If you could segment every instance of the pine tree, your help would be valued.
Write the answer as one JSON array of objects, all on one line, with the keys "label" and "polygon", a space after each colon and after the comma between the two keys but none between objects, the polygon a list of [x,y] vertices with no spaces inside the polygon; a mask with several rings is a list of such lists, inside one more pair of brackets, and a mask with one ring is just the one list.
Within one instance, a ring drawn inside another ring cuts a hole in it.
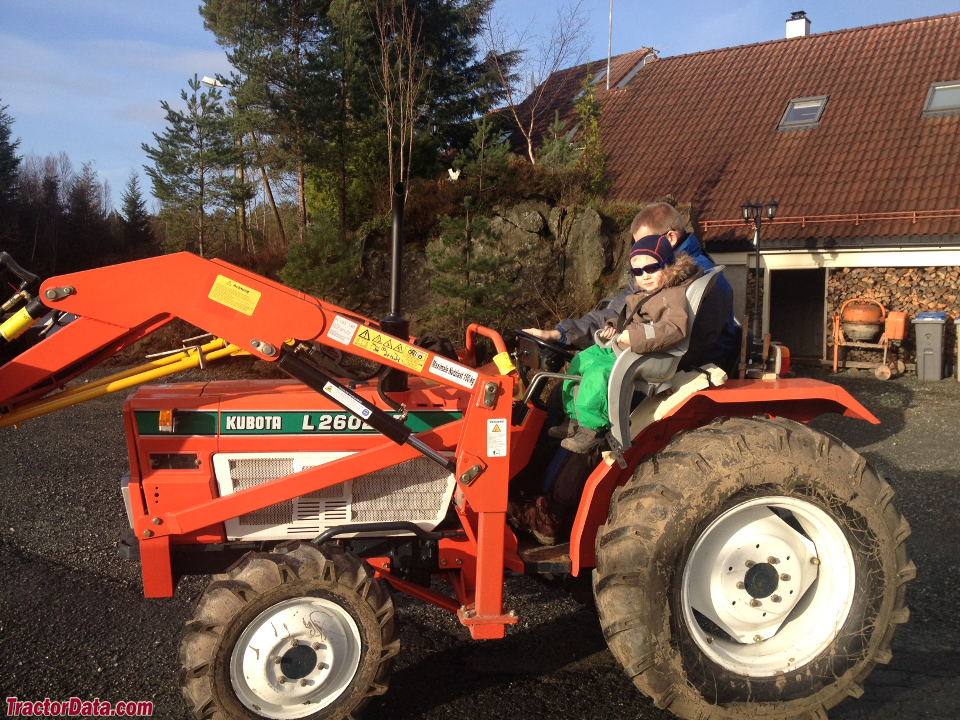
[{"label": "pine tree", "polygon": [[165,100],[161,102],[168,126],[162,134],[152,133],[157,147],[152,147],[144,143],[142,147],[154,165],[144,167],[152,182],[154,195],[165,208],[183,212],[191,218],[196,235],[198,253],[203,256],[209,213],[212,208],[226,206],[231,202],[232,169],[237,161],[237,152],[231,130],[231,122],[221,103],[221,92],[217,88],[201,91],[201,83],[195,75],[188,83],[192,93],[181,91],[181,99],[186,105],[186,111],[173,110]]},{"label": "pine tree", "polygon": [[463,154],[461,164],[465,182],[475,181],[479,203],[470,194],[463,198],[463,215],[458,217],[445,215],[438,218],[441,229],[440,237],[427,251],[435,275],[431,283],[433,289],[441,299],[434,311],[439,330],[461,336],[472,322],[495,326],[506,318],[516,291],[514,283],[505,278],[505,271],[516,259],[502,253],[499,235],[492,229],[489,217],[482,212],[485,180],[487,194],[496,187],[497,179],[502,176],[510,161],[509,149],[494,123],[482,118],[475,123],[476,130],[469,147]]},{"label": "pine tree", "polygon": [[141,192],[137,173],[132,171],[121,196],[121,213],[123,220],[123,235],[124,243],[128,249],[137,249],[152,242],[153,237],[149,222],[149,216],[146,210],[146,204]]},{"label": "pine tree", "polygon": [[544,167],[556,172],[568,169],[577,161],[580,153],[577,147],[571,143],[566,120],[561,120],[557,110],[554,121],[550,125],[542,139],[542,143],[535,153],[538,163]]},{"label": "pine tree", "polygon": [[206,0],[200,8],[206,26],[217,38],[218,43],[231,49],[227,56],[240,74],[233,85],[236,102],[246,116],[246,121],[258,125],[258,129],[272,135],[276,142],[275,146],[285,164],[296,173],[300,241],[304,241],[308,219],[306,207],[306,177],[308,160],[315,143],[323,134],[325,122],[330,121],[329,94],[320,88],[325,81],[332,81],[338,69],[322,67],[319,50],[325,37],[324,3],[319,0]]},{"label": "pine tree", "polygon": [[575,108],[577,119],[577,136],[579,153],[577,164],[584,176],[587,191],[596,196],[603,195],[608,186],[604,178],[606,162],[606,156],[602,148],[599,123],[601,110],[592,76],[588,76],[583,83],[582,91],[575,103]]},{"label": "pine tree", "polygon": [[4,212],[5,208],[14,199],[18,168],[22,159],[15,154],[19,144],[19,139],[11,142],[13,118],[6,113],[8,106],[0,106],[0,212]]},{"label": "pine tree", "polygon": [[498,178],[502,178],[508,167],[513,156],[508,143],[499,126],[486,116],[475,121],[475,132],[468,147],[455,164],[466,174],[465,180],[475,177],[478,185],[477,194],[479,202],[484,200],[484,184],[488,193]]},{"label": "pine tree", "polygon": [[16,245],[19,238],[16,226],[16,203],[18,170],[21,160],[16,153],[20,140],[11,141],[13,119],[6,113],[7,107],[0,105],[0,246],[12,252],[19,249]]},{"label": "pine tree", "polygon": [[109,201],[109,185],[100,181],[91,163],[84,163],[79,174],[74,176],[67,193],[65,224],[61,246],[59,265],[61,269],[71,271],[91,268],[100,264],[113,250],[107,221]]}]

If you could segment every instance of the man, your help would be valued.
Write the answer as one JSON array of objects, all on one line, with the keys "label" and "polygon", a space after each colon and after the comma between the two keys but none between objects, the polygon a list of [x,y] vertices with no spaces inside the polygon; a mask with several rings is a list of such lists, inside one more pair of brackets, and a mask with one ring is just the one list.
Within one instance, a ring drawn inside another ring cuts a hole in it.
[{"label": "man", "polygon": [[[694,329],[688,354],[691,366],[714,363],[731,373],[739,350],[739,327],[733,315],[733,292],[729,283],[721,274],[714,286],[712,293],[704,299]],[[687,233],[683,216],[671,205],[662,201],[645,206],[636,216],[631,225],[631,234],[634,241],[649,235],[665,235],[676,250],[688,253],[705,272],[715,267],[715,263],[703,251],[697,238],[691,233]],[[604,327],[607,319],[617,317],[625,304],[626,298],[639,290],[635,280],[631,275],[626,287],[601,310],[594,310],[578,319],[562,319],[554,330],[525,329],[529,333],[544,340],[573,346],[583,349],[592,345],[594,332]]]}]

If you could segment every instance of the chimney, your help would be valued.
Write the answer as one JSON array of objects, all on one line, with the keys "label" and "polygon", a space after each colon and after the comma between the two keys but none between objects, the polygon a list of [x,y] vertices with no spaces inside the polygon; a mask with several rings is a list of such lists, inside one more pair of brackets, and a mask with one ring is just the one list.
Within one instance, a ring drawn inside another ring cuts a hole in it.
[{"label": "chimney", "polygon": [[806,12],[801,10],[792,13],[790,18],[786,22],[786,38],[802,37],[810,34],[810,26],[811,22],[806,16]]}]

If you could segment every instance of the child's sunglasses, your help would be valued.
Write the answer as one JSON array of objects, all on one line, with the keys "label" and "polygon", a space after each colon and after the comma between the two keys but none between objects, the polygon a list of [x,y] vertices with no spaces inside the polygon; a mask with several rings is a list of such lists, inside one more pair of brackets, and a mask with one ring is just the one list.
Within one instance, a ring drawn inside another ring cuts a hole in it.
[{"label": "child's sunglasses", "polygon": [[633,276],[640,277],[646,274],[653,274],[663,269],[664,263],[660,262],[656,262],[640,267],[631,267],[630,269]]}]

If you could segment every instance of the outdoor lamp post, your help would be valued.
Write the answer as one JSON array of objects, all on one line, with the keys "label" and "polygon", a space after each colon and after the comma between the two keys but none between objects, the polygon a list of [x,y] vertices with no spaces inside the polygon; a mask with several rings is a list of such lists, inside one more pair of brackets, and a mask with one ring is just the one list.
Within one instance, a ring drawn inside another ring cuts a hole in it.
[{"label": "outdoor lamp post", "polygon": [[753,331],[755,341],[759,339],[760,333],[759,291],[760,283],[760,229],[764,218],[772,221],[776,215],[778,203],[775,199],[771,199],[766,205],[762,205],[758,202],[753,203],[748,200],[741,205],[741,211],[743,219],[748,225],[752,223],[754,227],[754,244],[756,256],[755,269],[755,287],[754,296]]}]

